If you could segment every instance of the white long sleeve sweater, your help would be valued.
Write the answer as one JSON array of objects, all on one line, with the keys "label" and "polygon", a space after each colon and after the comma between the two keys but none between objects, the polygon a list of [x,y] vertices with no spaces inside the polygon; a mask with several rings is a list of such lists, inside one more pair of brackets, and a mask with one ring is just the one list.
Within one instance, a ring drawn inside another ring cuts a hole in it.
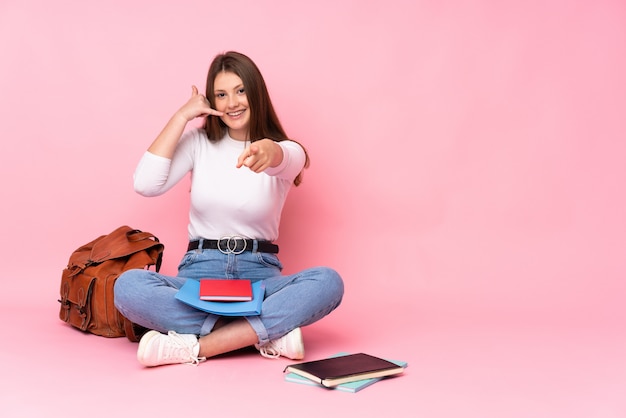
[{"label": "white long sleeve sweater", "polygon": [[272,241],[278,239],[280,218],[283,206],[294,179],[303,168],[305,161],[304,149],[294,141],[278,141],[283,151],[283,159],[279,166],[267,169],[262,173],[255,173],[246,167],[236,168],[238,158],[245,148],[246,143],[232,139],[228,134],[221,140],[216,142],[209,141],[203,129],[193,129],[184,133],[171,160],[148,152],[143,155],[135,171],[134,186],[138,193],[145,196],[163,195],[191,171],[190,209],[188,231],[190,241],[199,238],[216,239],[233,235]]}]

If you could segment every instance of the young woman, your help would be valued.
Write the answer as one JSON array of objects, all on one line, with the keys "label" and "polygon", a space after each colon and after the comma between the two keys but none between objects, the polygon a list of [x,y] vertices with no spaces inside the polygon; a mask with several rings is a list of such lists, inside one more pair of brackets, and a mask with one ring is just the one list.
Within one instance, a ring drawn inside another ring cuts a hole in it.
[{"label": "young woman", "polygon": [[[308,164],[307,152],[299,143],[288,139],[274,111],[265,83],[257,66],[245,55],[235,52],[217,55],[209,68],[205,97],[193,85],[191,97],[172,117],[141,159],[135,172],[134,185],[136,191],[146,197],[164,194],[190,172],[191,184],[188,232],[190,242],[175,278],[146,270],[130,270],[119,276],[115,286],[115,304],[122,314],[135,323],[150,329],[141,339],[137,355],[139,362],[146,366],[180,363],[198,363],[210,357],[252,345],[266,358],[282,356],[300,360],[305,356],[301,328],[327,315],[340,304],[343,294],[343,283],[336,271],[325,267],[316,267],[288,276],[281,276],[282,265],[277,256],[278,246],[271,242],[277,239],[282,208],[291,186],[300,184],[303,170]],[[261,315],[237,318],[219,316],[195,309],[177,300],[174,296],[186,280],[206,278],[265,280],[265,293]],[[206,118],[203,129],[186,129],[188,122],[196,118]]]}]

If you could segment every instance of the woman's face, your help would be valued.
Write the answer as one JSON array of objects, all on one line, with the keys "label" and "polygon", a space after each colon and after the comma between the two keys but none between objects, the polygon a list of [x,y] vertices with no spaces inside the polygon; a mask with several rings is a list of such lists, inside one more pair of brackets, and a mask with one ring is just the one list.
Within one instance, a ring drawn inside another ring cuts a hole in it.
[{"label": "woman's face", "polygon": [[244,141],[248,139],[249,130],[250,114],[247,98],[243,83],[239,76],[231,72],[219,72],[214,81],[214,93],[216,110],[223,112],[224,114],[220,119],[229,127],[229,135],[234,139]]}]

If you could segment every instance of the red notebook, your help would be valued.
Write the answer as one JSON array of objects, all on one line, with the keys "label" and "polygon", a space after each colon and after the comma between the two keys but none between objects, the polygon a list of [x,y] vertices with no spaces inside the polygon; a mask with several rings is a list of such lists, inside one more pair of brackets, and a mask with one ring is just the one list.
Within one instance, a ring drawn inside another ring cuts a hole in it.
[{"label": "red notebook", "polygon": [[201,279],[199,294],[201,300],[216,301],[251,301],[253,298],[251,281],[246,279]]}]

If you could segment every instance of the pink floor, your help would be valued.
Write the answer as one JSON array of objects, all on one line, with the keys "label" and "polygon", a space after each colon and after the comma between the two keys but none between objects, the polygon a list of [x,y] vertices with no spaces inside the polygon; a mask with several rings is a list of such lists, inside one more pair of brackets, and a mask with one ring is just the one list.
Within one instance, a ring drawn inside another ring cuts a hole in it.
[{"label": "pink floor", "polygon": [[179,365],[145,369],[135,361],[136,345],[123,339],[109,339],[83,334],[70,328],[56,318],[56,294],[40,294],[40,300],[5,302],[0,309],[2,340],[0,359],[2,374],[0,397],[3,417],[87,416],[91,417],[132,416],[288,417],[297,416],[423,417],[523,417],[614,418],[626,416],[626,338],[609,327],[574,325],[563,326],[542,322],[529,323],[513,316],[486,315],[461,318],[422,308],[402,306],[405,315],[393,319],[393,327],[379,322],[374,314],[361,311],[362,318],[371,328],[353,326],[354,306],[349,303],[321,322],[305,329],[307,359],[321,358],[340,351],[364,351],[389,358],[405,360],[410,363],[404,375],[380,382],[355,394],[332,391],[284,382],[282,370],[290,360],[265,360],[252,349],[213,359],[196,367]]}]

